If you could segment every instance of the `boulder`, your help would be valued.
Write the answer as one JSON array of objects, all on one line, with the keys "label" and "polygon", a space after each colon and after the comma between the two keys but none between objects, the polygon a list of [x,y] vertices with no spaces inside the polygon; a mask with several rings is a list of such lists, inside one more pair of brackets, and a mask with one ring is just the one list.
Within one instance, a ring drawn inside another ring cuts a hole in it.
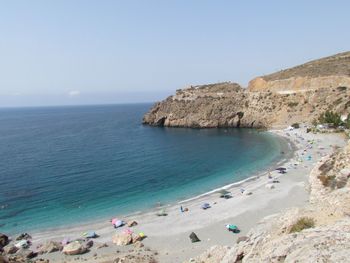
[{"label": "boulder", "polygon": [[64,246],[62,252],[67,255],[76,255],[85,253],[87,250],[87,248],[80,242],[78,241],[74,241]]},{"label": "boulder", "polygon": [[9,262],[5,257],[0,255],[0,263],[8,263]]},{"label": "boulder", "polygon": [[0,233],[0,247],[3,247],[7,245],[9,241],[9,240],[8,236],[2,233]]},{"label": "boulder", "polygon": [[63,246],[62,247],[61,243],[53,241],[48,241],[48,242],[41,246],[39,250],[39,254],[51,253],[54,252],[62,250]]},{"label": "boulder", "polygon": [[236,243],[244,242],[245,241],[249,239],[250,238],[246,236],[242,236],[238,238]]},{"label": "boulder", "polygon": [[4,246],[4,250],[5,254],[14,254],[20,249],[13,245],[9,245],[5,247]]},{"label": "boulder", "polygon": [[13,263],[28,263],[28,258],[27,260],[24,256],[20,255],[12,255],[8,257],[8,261],[4,261],[6,262]]},{"label": "boulder", "polygon": [[132,220],[133,221],[129,221],[127,224],[128,227],[132,227],[137,225],[138,223],[136,221]]},{"label": "boulder", "polygon": [[348,178],[350,177],[350,168],[345,168],[340,171],[341,175],[342,175]]},{"label": "boulder", "polygon": [[91,248],[93,245],[93,240],[89,240],[83,245],[87,248]]},{"label": "boulder", "polygon": [[[36,252],[32,252],[34,251],[27,249],[22,249],[24,248],[17,250],[16,256],[17,256],[23,259],[23,258],[26,259],[31,259],[37,256],[39,254]],[[11,260],[10,261],[11,263]]]},{"label": "boulder", "polygon": [[104,243],[99,245],[98,244],[97,249],[100,249],[105,247],[108,247],[108,244],[106,243]]},{"label": "boulder", "polygon": [[39,254],[36,252],[34,252],[30,250],[28,250],[26,254],[25,252],[25,255],[27,259],[31,259],[37,256]]},{"label": "boulder", "polygon": [[47,259],[38,258],[40,259],[36,259],[36,260],[32,262],[35,263],[47,263],[51,262]]},{"label": "boulder", "polygon": [[138,241],[134,243],[134,245],[136,248],[140,248],[144,247],[144,244],[140,241]]},{"label": "boulder", "polygon": [[16,239],[17,241],[22,240],[27,240],[33,238],[27,233],[23,233],[19,235]]},{"label": "boulder", "polygon": [[132,243],[134,243],[144,240],[142,239],[144,238],[139,235],[133,235],[132,238]]},{"label": "boulder", "polygon": [[117,245],[119,246],[123,246],[131,244],[132,240],[132,235],[127,233],[123,233],[121,234],[115,234],[112,238],[112,242]]}]

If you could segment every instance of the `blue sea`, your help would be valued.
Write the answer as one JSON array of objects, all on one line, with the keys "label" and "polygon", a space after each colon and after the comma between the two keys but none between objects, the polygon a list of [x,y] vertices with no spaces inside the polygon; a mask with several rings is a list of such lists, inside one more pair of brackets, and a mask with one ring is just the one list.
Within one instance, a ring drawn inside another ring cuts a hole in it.
[{"label": "blue sea", "polygon": [[152,209],[157,203],[169,204],[201,194],[227,184],[242,180],[263,169],[282,158],[281,152],[286,146],[286,142],[269,133],[246,129],[198,129],[149,127],[141,124],[143,114],[149,110],[152,104],[132,104],[126,105],[56,107],[24,108],[0,109],[0,232],[5,232],[10,234],[71,224],[83,221],[109,218],[113,216]]}]

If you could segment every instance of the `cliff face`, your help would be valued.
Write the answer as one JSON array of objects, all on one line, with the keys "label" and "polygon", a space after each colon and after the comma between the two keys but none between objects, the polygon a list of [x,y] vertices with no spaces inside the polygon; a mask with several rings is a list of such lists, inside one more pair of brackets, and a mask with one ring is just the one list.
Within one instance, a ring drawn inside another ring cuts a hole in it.
[{"label": "cliff face", "polygon": [[251,81],[247,90],[237,84],[228,82],[208,85],[196,86],[177,91],[175,95],[169,97],[164,101],[156,103],[144,117],[143,123],[158,126],[205,128],[222,127],[247,127],[251,128],[274,127],[285,127],[293,123],[309,123],[323,112],[328,109],[347,115],[350,111],[350,52],[349,52],[307,63],[288,70],[257,78]]},{"label": "cliff face", "polygon": [[[271,216],[266,218],[248,233],[246,240],[239,243],[232,247],[216,246],[189,262],[218,262],[222,263],[243,262],[337,262],[349,262],[350,239],[350,141],[345,148],[326,158],[313,169],[309,178],[310,186],[310,203],[302,208],[291,209],[284,213]],[[297,232],[291,232],[292,226],[301,218],[311,218],[315,222],[313,227]]]},{"label": "cliff face", "polygon": [[309,123],[327,109],[331,109],[340,113],[345,114],[349,113],[350,107],[350,88],[340,87],[334,89],[324,88],[289,94],[281,94],[274,92],[250,92],[237,86],[237,84],[227,84],[236,87],[234,91],[211,92],[211,89],[203,90],[199,87],[179,91],[174,95],[161,102],[155,104],[151,110],[144,116],[143,123],[158,126],[186,127],[199,128],[228,127],[247,127],[251,128],[274,127],[285,127],[295,122],[302,123]]}]

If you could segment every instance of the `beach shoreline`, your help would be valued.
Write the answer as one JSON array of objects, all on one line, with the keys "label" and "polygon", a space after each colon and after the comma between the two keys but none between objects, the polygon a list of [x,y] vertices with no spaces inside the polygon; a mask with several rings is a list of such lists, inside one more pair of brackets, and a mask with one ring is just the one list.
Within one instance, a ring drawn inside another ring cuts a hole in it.
[{"label": "beach shoreline", "polygon": [[[201,195],[166,206],[167,217],[156,217],[157,210],[153,209],[151,211],[133,214],[120,218],[126,221],[134,220],[138,222],[137,226],[131,228],[135,233],[144,232],[148,237],[143,241],[144,245],[155,251],[156,258],[161,262],[181,262],[201,253],[213,245],[233,245],[237,238],[245,234],[264,217],[282,211],[287,208],[305,205],[308,201],[308,193],[306,189],[308,175],[313,167],[322,157],[331,153],[334,145],[341,146],[345,144],[345,140],[338,134],[308,134],[301,129],[288,132],[281,130],[269,131],[283,137],[291,148],[286,158],[270,165],[268,169],[241,181],[226,185]],[[69,237],[73,239],[81,237],[83,232],[94,230],[100,237],[94,241],[98,244],[107,243],[108,247],[99,250],[93,247],[90,253],[80,255],[78,259],[73,256],[66,256],[59,252],[42,256],[53,262],[76,260],[95,262],[103,262],[116,256],[115,251],[117,247],[122,253],[128,253],[129,246],[124,247],[116,246],[111,242],[113,234],[122,232],[126,227],[115,230],[108,220],[97,222],[83,222],[79,225],[41,231],[31,233],[33,237],[33,248],[49,240],[60,241],[64,238]],[[274,184],[274,189],[267,189],[265,186],[268,180],[267,175],[270,170],[273,177],[281,182]],[[239,226],[241,233],[236,235],[228,232],[224,226],[229,223],[233,223]],[[233,193],[233,199],[220,199],[217,192],[221,189],[225,189]],[[202,242],[191,243],[188,237],[191,232],[197,233]],[[271,168],[278,166],[284,166],[288,168],[287,174],[279,174]],[[199,208],[203,202],[209,203],[212,207],[205,211]],[[300,162],[296,165],[302,156],[307,156],[312,156],[312,160]],[[240,187],[252,193],[251,196],[240,194]],[[314,141],[313,149],[307,149],[309,137]],[[180,205],[190,210],[184,213],[180,213]],[[98,257],[92,259],[93,253],[97,253]]]},{"label": "beach shoreline", "polygon": [[[124,214],[123,213],[116,215],[120,218],[126,220],[136,217],[142,217],[148,215],[153,215],[162,209],[169,209],[190,203],[196,200],[205,198],[215,194],[217,195],[220,190],[225,190],[229,191],[236,190],[245,186],[250,185],[247,183],[255,183],[261,177],[267,174],[274,167],[281,166],[293,157],[297,148],[292,141],[288,138],[272,131],[266,131],[273,134],[279,142],[283,141],[283,143],[289,147],[288,152],[285,152],[283,158],[275,160],[270,163],[265,167],[263,171],[256,171],[251,174],[247,177],[241,180],[220,186],[201,194],[196,195],[192,197],[187,198],[183,200],[178,200],[158,206],[156,206],[157,204],[152,208],[146,208],[145,210],[128,213]],[[34,229],[30,231],[34,236],[41,235],[41,233],[53,233],[58,232],[69,229],[74,229],[95,226],[98,228],[103,225],[110,220],[113,216],[109,217],[102,216],[97,219],[87,219],[86,221],[77,223],[65,224],[61,226]],[[281,149],[285,151],[288,149]],[[14,233],[15,235],[21,233]]]}]

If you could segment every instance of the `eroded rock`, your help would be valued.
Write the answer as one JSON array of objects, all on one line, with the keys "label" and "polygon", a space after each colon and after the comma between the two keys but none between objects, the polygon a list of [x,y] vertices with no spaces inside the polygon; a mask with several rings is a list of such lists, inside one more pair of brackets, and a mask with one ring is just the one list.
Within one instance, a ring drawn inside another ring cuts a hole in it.
[{"label": "eroded rock", "polygon": [[53,252],[60,251],[64,248],[63,247],[60,242],[50,241],[46,243],[39,248],[39,254],[51,253]]},{"label": "eroded rock", "polygon": [[0,247],[3,247],[7,245],[9,241],[9,237],[6,235],[2,233],[0,233]]},{"label": "eroded rock", "polygon": [[132,243],[132,235],[127,233],[122,233],[120,234],[115,234],[112,238],[112,242],[115,244],[119,246],[124,246],[128,245]]},{"label": "eroded rock", "polygon": [[64,246],[62,252],[67,255],[76,255],[85,253],[87,250],[87,248],[80,242],[78,241],[74,241]]}]

